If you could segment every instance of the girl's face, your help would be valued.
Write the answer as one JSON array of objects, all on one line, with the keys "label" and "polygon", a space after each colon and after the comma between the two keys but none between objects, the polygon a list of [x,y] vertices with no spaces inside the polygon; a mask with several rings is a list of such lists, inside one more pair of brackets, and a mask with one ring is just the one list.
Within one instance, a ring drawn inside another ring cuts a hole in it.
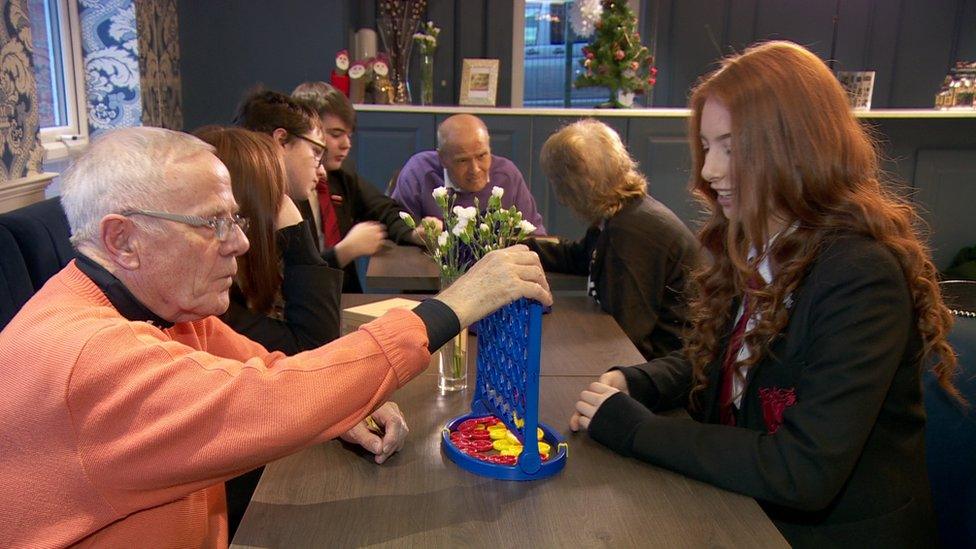
[{"label": "girl's face", "polygon": [[717,194],[717,200],[725,216],[731,220],[736,210],[733,183],[730,178],[731,152],[732,141],[731,137],[731,114],[723,104],[712,98],[706,100],[702,110],[700,121],[700,136],[704,157],[704,161],[701,172],[702,177]]}]

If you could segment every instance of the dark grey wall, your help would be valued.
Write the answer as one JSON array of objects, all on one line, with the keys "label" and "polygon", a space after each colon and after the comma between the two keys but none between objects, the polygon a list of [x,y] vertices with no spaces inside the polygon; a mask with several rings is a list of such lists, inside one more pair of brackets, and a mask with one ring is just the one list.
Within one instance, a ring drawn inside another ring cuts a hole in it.
[{"label": "dark grey wall", "polygon": [[[348,46],[352,33],[363,26],[375,28],[375,0],[179,0],[181,66],[185,127],[191,129],[207,123],[228,123],[242,93],[257,83],[285,92],[307,79],[328,79],[334,64],[334,52]],[[499,106],[511,105],[512,16],[514,0],[429,0],[427,14],[442,30],[439,47],[435,55],[435,104],[456,105],[463,58],[496,58],[501,60],[497,102]],[[410,74],[414,94],[419,93],[419,56],[413,54]]]},{"label": "dark grey wall", "polygon": [[834,59],[838,70],[872,70],[877,71],[872,108],[930,108],[949,67],[957,60],[976,60],[976,0],[728,0],[644,0],[644,36],[655,38],[659,76],[653,99],[653,106],[685,106],[688,92],[699,76],[715,68],[715,62],[722,56],[741,49],[753,42],[768,39],[789,39],[805,45],[826,60],[830,57],[834,35],[834,15],[838,16]]},{"label": "dark grey wall", "polygon": [[310,79],[328,79],[334,64],[335,52],[347,46],[350,1],[342,0],[180,0],[178,4],[184,119],[185,128],[190,129],[209,123],[229,123],[239,99],[246,90],[259,82],[271,88],[289,91],[300,82]]}]

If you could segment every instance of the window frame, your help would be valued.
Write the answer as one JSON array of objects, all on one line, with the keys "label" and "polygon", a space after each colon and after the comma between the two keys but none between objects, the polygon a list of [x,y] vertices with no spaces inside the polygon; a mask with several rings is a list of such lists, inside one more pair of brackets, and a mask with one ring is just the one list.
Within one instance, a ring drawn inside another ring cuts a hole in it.
[{"label": "window frame", "polygon": [[85,90],[85,77],[78,6],[76,1],[62,0],[51,0],[58,11],[60,41],[65,94],[66,116],[69,123],[65,125],[40,128],[39,137],[45,150],[45,161],[64,159],[88,145],[87,101]]}]

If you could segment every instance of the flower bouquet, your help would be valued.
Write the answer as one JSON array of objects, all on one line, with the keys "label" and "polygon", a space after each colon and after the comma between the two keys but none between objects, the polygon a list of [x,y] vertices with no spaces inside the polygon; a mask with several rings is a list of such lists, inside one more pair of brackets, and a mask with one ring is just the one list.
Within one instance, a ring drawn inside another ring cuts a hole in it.
[{"label": "flower bouquet", "polygon": [[[455,206],[455,195],[445,187],[435,188],[432,194],[443,215],[443,227],[439,227],[435,220],[425,219],[421,224],[428,253],[436,260],[440,270],[441,288],[445,289],[479,259],[489,252],[519,243],[537,229],[533,224],[523,219],[520,211],[513,206],[507,209],[502,207],[503,188],[494,186],[486,210],[481,211],[477,196],[472,207]],[[441,363],[439,387],[443,391],[456,391],[466,388],[467,331],[465,327],[458,336],[441,350]],[[416,227],[416,222],[407,212],[401,212],[400,216],[410,228]]]}]

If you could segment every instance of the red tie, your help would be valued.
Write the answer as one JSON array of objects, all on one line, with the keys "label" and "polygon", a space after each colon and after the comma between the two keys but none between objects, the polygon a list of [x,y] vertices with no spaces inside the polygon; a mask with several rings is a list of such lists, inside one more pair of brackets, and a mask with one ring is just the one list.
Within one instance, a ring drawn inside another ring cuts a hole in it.
[{"label": "red tie", "polygon": [[736,421],[733,406],[733,380],[735,376],[735,367],[740,350],[744,342],[744,337],[748,321],[751,315],[751,308],[747,295],[743,299],[743,312],[733,329],[722,365],[719,398],[720,420],[723,425],[736,426]]},{"label": "red tie", "polygon": [[325,240],[325,246],[330,247],[334,247],[342,238],[335,209],[332,201],[327,176],[324,178],[320,178],[316,186],[320,209],[322,228]]}]

